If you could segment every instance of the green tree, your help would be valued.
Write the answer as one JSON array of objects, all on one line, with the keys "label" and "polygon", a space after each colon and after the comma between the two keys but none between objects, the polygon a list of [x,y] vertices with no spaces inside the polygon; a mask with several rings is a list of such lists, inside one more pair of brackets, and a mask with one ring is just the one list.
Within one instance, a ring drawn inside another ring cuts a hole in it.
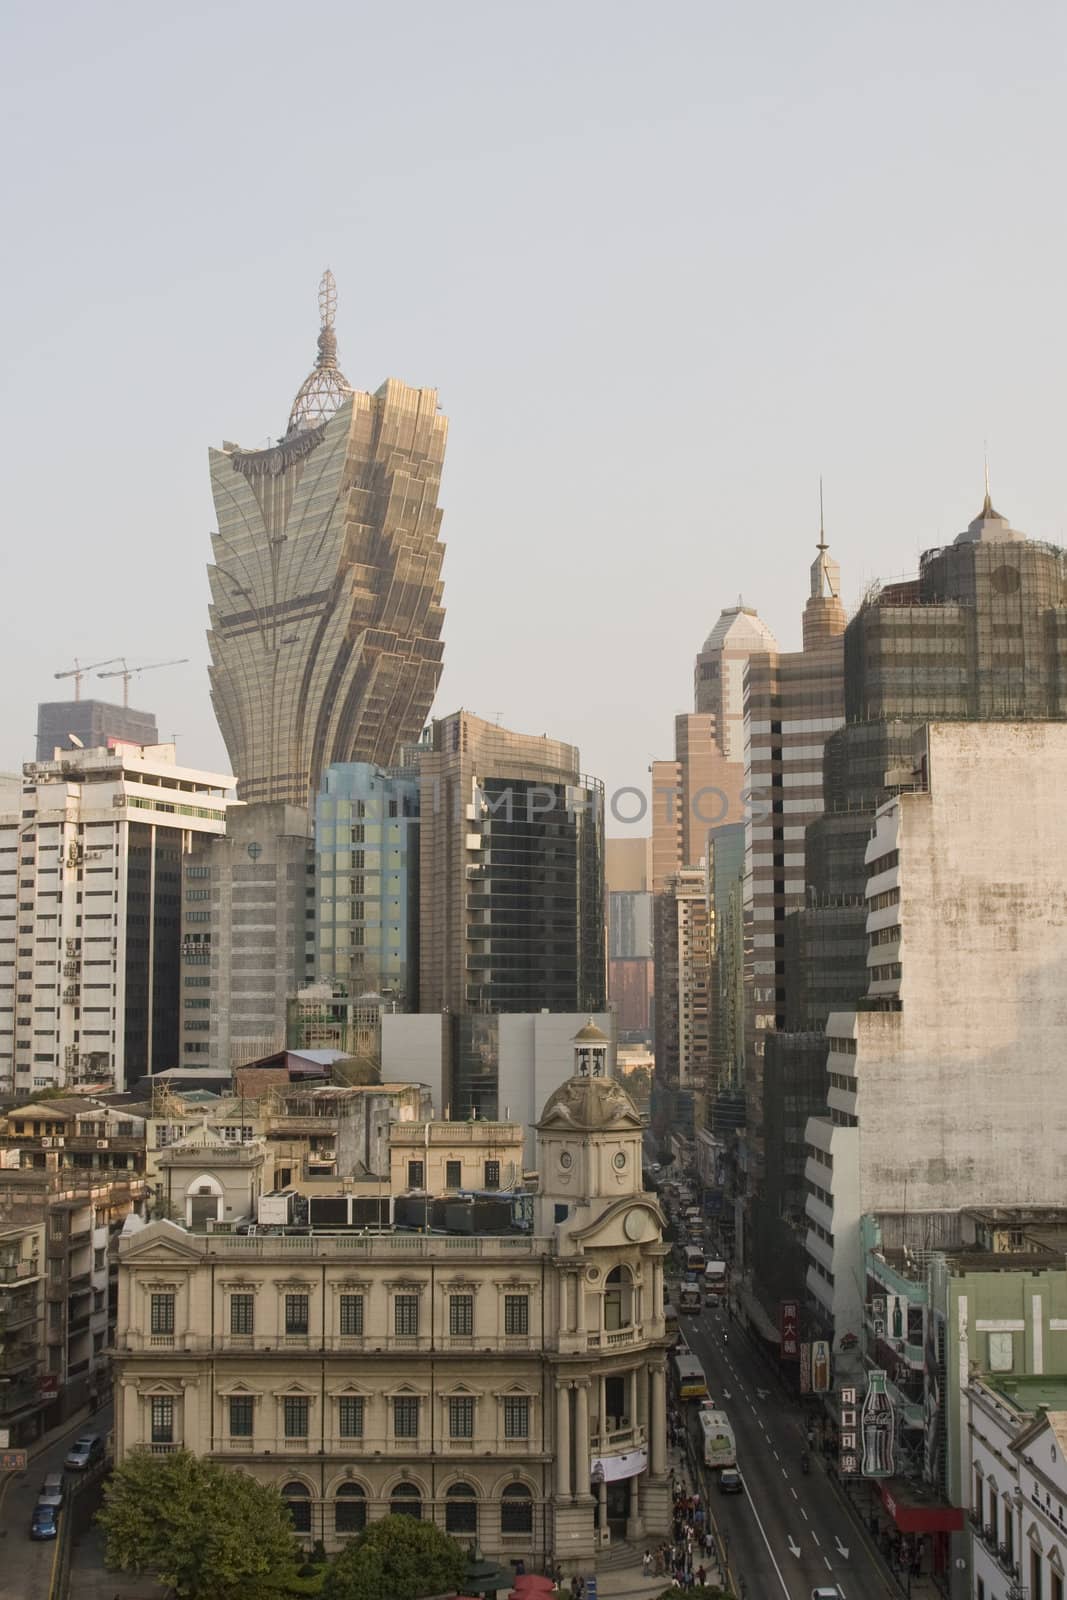
[{"label": "green tree", "polygon": [[433,1524],[407,1516],[389,1516],[370,1525],[358,1539],[346,1547],[327,1572],[321,1593],[323,1600],[417,1600],[421,1596],[441,1594],[459,1589],[468,1560],[461,1545]]},{"label": "green tree", "polygon": [[105,1504],[97,1517],[107,1536],[107,1564],[125,1571],[154,1573],[183,1600],[271,1600],[295,1574],[299,1554],[289,1514],[279,1494],[245,1474],[183,1452],[157,1456],[137,1451],[122,1461],[105,1490]]}]

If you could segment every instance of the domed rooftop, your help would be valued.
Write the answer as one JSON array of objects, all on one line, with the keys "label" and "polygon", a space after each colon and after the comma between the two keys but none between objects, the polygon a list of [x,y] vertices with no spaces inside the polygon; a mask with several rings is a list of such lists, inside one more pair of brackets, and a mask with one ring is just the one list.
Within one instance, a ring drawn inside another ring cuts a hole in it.
[{"label": "domed rooftop", "polygon": [[338,366],[336,336],[334,330],[337,297],[334,275],[327,269],[320,283],[319,298],[321,325],[317,343],[318,351],[315,366],[296,395],[290,414],[286,437],[325,421],[334,415],[353,392]]},{"label": "domed rooftop", "polygon": [[589,1020],[574,1037],[573,1042],[579,1044],[599,1044],[610,1045],[610,1039],[595,1023],[591,1017]]},{"label": "domed rooftop", "polygon": [[759,616],[756,610],[739,604],[737,607],[724,609],[705,641],[702,650],[702,654],[724,647],[727,643],[734,648],[748,648],[754,652],[767,649],[777,650],[777,642],[771,629]]},{"label": "domed rooftop", "polygon": [[537,1127],[541,1130],[564,1128],[579,1132],[630,1130],[643,1126],[643,1120],[632,1100],[619,1083],[612,1079],[575,1076],[569,1079],[552,1093],[546,1103]]}]

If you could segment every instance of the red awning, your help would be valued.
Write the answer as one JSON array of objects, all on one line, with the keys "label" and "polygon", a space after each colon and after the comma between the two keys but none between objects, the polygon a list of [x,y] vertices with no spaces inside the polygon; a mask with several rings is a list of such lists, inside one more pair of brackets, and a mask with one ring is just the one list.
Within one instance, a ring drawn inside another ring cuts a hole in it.
[{"label": "red awning", "polygon": [[964,1509],[949,1505],[923,1493],[921,1489],[900,1479],[891,1479],[879,1483],[879,1492],[884,1506],[899,1532],[912,1534],[962,1531],[964,1523]]}]

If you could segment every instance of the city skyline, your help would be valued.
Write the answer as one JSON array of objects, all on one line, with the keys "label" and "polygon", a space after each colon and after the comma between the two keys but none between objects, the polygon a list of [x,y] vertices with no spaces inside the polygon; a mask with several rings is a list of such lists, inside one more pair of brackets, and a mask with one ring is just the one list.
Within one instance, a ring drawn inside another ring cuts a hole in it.
[{"label": "city skyline", "polygon": [[[592,5],[569,23],[567,60],[550,48],[551,10],[532,39],[480,7],[403,42],[411,115],[385,140],[326,142],[315,164],[276,133],[280,103],[295,124],[319,95],[319,40],[293,37],[280,8],[212,15],[213,52],[199,50],[195,11],[172,30],[148,17],[72,25],[57,41],[26,13],[15,22],[9,104],[27,127],[43,101],[64,106],[10,173],[13,224],[33,246],[9,263],[8,507],[15,592],[37,593],[49,572],[50,628],[12,627],[4,666],[43,701],[73,657],[192,658],[133,691],[193,766],[219,766],[201,631],[211,510],[203,479],[203,442],[276,436],[307,353],[306,299],[328,262],[342,289],[338,333],[347,379],[364,388],[389,372],[437,388],[453,425],[442,497],[448,509],[446,665],[436,712],[466,704],[488,719],[577,743],[610,792],[661,753],[665,715],[683,708],[692,652],[720,611],[742,593],[788,650],[799,644],[792,619],[818,530],[818,475],[825,475],[827,531],[843,567],[849,608],[872,576],[876,549],[900,572],[966,524],[980,501],[983,443],[988,440],[994,495],[1022,528],[1063,543],[1067,493],[1056,437],[1061,227],[1047,205],[1063,124],[1061,17],[1052,6],[1031,9],[1026,30],[955,5],[923,20],[921,51],[908,24],[837,13],[815,28],[775,6],[770,27],[683,4],[669,26]],[[399,22],[326,10],[332,47],[343,55],[356,27],[381,59],[397,59]],[[16,767],[31,750],[32,714],[13,704],[0,723],[0,766]],[[261,221],[281,190],[296,195],[301,225],[263,251]],[[79,486],[75,512],[54,493],[56,392],[67,416],[62,475]],[[532,672],[548,618],[568,668]],[[365,85],[367,126],[387,125],[390,87]],[[61,240],[74,227],[94,244],[77,263]],[[1010,251],[975,247],[983,227],[1016,242]],[[133,376],[151,373],[143,402],[129,403]]]}]

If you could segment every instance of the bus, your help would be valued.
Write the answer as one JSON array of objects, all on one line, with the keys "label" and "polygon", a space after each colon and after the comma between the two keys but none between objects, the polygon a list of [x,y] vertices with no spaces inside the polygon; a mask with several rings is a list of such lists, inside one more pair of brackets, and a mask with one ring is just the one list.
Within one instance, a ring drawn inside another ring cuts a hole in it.
[{"label": "bus", "polygon": [[701,1311],[703,1304],[703,1297],[699,1279],[693,1278],[683,1283],[679,1292],[679,1310],[683,1313],[697,1314]]},{"label": "bus", "polygon": [[735,1436],[726,1412],[704,1405],[700,1412],[700,1421],[704,1461],[706,1466],[712,1469],[736,1466],[737,1458]]},{"label": "bus", "polygon": [[702,1245],[690,1244],[685,1248],[684,1257],[684,1267],[686,1276],[700,1277],[704,1274],[706,1262]]},{"label": "bus", "polygon": [[704,1290],[709,1301],[724,1298],[727,1293],[727,1269],[725,1261],[719,1260],[711,1260],[706,1262],[704,1273]]},{"label": "bus", "polygon": [[664,1316],[665,1332],[672,1345],[677,1343],[680,1337],[680,1333],[677,1309],[669,1302],[664,1302]]},{"label": "bus", "polygon": [[673,1358],[674,1375],[679,1399],[684,1402],[689,1401],[701,1401],[708,1398],[708,1390],[705,1375],[698,1359],[688,1348],[684,1346],[677,1350]]}]

